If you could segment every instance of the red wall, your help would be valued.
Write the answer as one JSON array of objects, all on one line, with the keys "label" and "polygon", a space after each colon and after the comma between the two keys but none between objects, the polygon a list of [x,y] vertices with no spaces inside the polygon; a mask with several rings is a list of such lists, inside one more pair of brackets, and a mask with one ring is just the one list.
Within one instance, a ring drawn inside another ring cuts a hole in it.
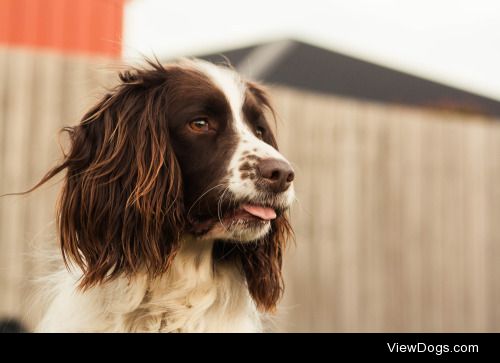
[{"label": "red wall", "polygon": [[71,53],[115,57],[120,57],[124,0],[0,0],[0,45],[19,46],[26,46],[44,49],[51,49],[67,53]]}]

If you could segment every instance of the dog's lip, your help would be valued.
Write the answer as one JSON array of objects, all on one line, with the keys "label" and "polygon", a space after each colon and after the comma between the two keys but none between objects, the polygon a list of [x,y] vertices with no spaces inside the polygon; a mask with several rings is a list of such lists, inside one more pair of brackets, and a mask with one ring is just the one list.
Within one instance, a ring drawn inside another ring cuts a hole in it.
[{"label": "dog's lip", "polygon": [[235,206],[217,214],[199,215],[193,218],[190,218],[190,223],[192,231],[198,234],[204,233],[211,229],[217,222],[224,224],[229,224],[232,222],[237,221],[267,223],[283,214],[287,208],[270,205],[252,201],[245,201],[239,203]]}]

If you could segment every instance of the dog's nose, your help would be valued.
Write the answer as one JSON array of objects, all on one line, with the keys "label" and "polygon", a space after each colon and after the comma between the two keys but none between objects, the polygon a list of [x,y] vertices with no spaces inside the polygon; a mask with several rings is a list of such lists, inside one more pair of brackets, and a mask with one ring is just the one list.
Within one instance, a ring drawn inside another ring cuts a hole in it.
[{"label": "dog's nose", "polygon": [[276,193],[282,192],[288,189],[291,183],[294,179],[294,172],[290,164],[285,161],[277,159],[264,159],[259,162],[257,166],[258,173],[262,180],[270,190]]}]

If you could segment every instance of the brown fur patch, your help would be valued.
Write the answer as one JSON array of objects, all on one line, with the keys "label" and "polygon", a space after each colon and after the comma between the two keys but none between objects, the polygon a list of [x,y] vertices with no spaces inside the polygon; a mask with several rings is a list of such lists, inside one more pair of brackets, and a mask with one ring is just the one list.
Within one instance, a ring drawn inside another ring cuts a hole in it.
[{"label": "brown fur patch", "polygon": [[246,162],[242,164],[239,168],[240,171],[247,171],[252,169],[253,168],[251,164],[248,162]]}]

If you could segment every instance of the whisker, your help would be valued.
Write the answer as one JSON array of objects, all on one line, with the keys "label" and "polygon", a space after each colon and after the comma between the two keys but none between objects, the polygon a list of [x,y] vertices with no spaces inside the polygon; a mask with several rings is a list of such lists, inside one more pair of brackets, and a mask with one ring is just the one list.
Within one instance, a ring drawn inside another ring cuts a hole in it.
[{"label": "whisker", "polygon": [[225,194],[229,189],[229,186],[225,188],[225,189],[221,195],[218,200],[217,213],[218,219],[220,223],[223,227],[225,231],[228,231],[228,227],[225,226],[222,220],[221,211],[222,202]]},{"label": "whisker", "polygon": [[216,188],[224,185],[224,183],[222,183],[210,188],[206,191],[199,197],[193,203],[189,209],[187,213],[187,215],[188,217],[190,213],[193,208],[205,195],[211,191]]}]

